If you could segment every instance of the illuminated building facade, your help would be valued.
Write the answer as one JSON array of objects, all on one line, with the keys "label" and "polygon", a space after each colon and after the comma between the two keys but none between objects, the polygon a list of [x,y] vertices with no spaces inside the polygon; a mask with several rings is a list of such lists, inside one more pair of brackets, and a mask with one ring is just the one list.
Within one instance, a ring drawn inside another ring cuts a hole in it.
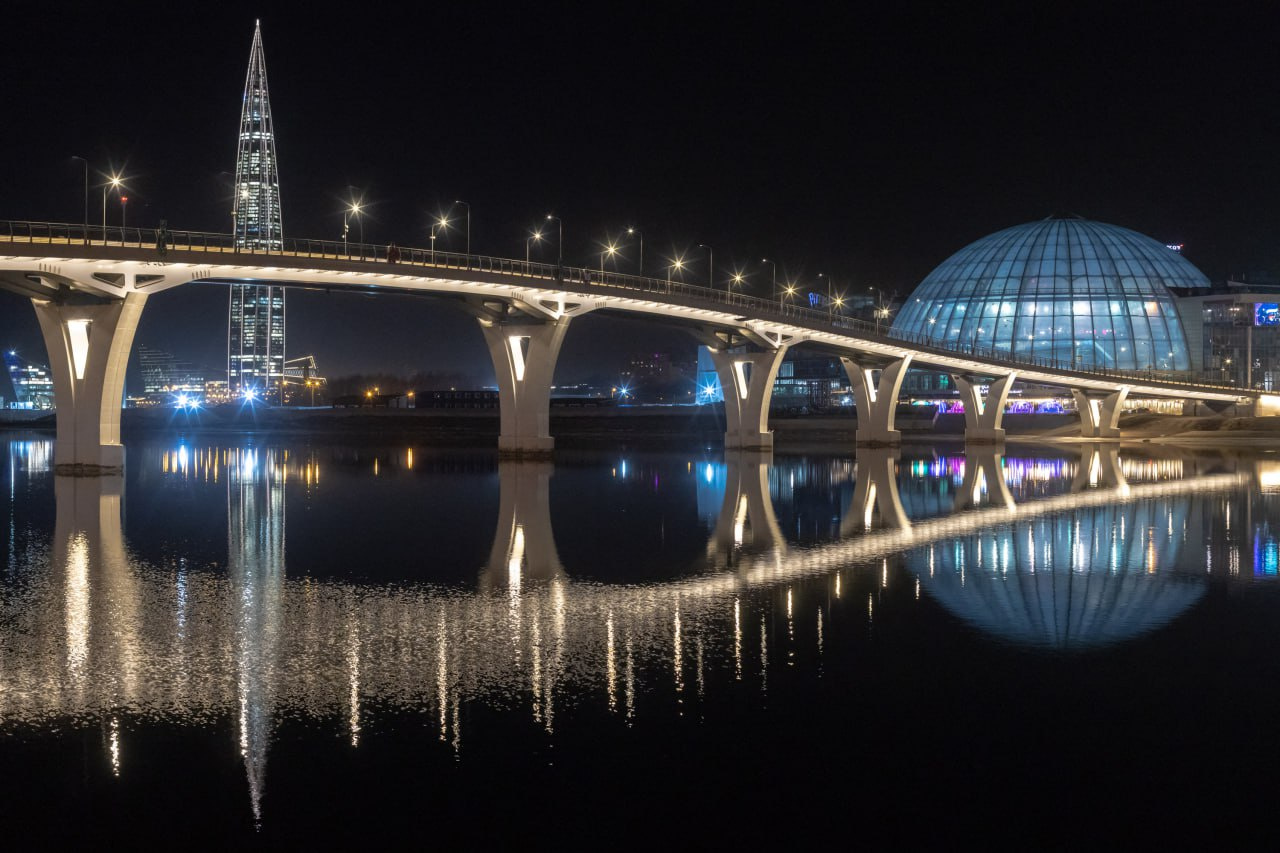
[{"label": "illuminated building facade", "polygon": [[1269,391],[1280,389],[1280,288],[1228,282],[1225,289],[1208,294],[1185,297],[1178,301],[1188,339],[1194,368],[1205,380]]},{"label": "illuminated building facade", "polygon": [[7,350],[4,357],[7,370],[14,392],[14,398],[9,408],[33,410],[48,410],[54,408],[54,394],[52,378],[47,368],[26,362],[15,350]]},{"label": "illuminated building facade", "polygon": [[1043,358],[1086,369],[1190,371],[1192,361],[1173,290],[1207,290],[1210,281],[1178,252],[1150,238],[1121,227],[1080,219],[1050,219],[1006,229],[974,242],[944,261],[926,278],[905,303],[892,326],[894,333],[948,346],[971,347],[1012,353],[1017,358]]},{"label": "illuminated building facade", "polygon": [[[244,93],[237,152],[233,215],[235,247],[242,251],[280,251],[283,246],[279,180],[265,64],[260,27],[256,23]],[[231,286],[229,311],[227,381],[231,394],[252,392],[263,398],[282,394],[285,354],[285,296],[283,287],[238,283]]]}]

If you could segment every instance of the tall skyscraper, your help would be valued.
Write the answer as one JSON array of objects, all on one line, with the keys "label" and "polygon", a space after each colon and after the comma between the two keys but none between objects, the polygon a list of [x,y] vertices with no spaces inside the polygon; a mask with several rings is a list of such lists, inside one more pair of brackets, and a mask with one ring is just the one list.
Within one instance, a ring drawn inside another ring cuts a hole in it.
[{"label": "tall skyscraper", "polygon": [[[242,251],[279,251],[283,248],[279,177],[260,25],[256,22],[244,93],[237,152],[233,215],[235,246]],[[228,391],[234,395],[252,391],[261,398],[273,398],[282,393],[285,351],[285,295],[281,287],[237,283],[231,287],[228,336]]]}]

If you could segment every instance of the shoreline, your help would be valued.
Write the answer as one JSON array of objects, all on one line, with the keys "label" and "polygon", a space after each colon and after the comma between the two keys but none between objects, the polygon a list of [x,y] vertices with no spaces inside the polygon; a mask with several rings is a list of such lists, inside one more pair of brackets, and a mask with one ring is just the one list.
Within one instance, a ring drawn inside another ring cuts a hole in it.
[{"label": "shoreline", "polygon": [[[169,434],[245,434],[363,438],[426,438],[445,446],[485,446],[498,444],[499,422],[497,410],[277,408],[220,407],[187,413],[171,409],[126,409],[122,414],[121,432],[125,438]],[[1123,417],[1119,439],[1086,439],[1077,435],[1075,415],[1009,415],[1006,421],[1006,443],[1060,445],[1107,443],[1155,445],[1192,449],[1257,447],[1280,450],[1280,418],[1198,417],[1134,414]],[[627,407],[607,410],[559,409],[551,413],[551,431],[561,449],[609,446],[666,445],[693,441],[716,445],[724,439],[723,413],[715,407]],[[770,422],[777,449],[853,447],[857,420],[849,416],[774,417]],[[901,425],[903,446],[964,443],[964,416],[942,416],[923,429],[919,423]],[[0,419],[0,431],[53,433],[56,426],[53,414],[36,418]]]}]

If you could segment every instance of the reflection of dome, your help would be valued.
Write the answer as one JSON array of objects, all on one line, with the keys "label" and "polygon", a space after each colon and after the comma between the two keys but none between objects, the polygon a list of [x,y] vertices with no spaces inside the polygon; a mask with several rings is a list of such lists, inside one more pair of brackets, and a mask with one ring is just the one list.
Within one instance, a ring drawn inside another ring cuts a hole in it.
[{"label": "reflection of dome", "polygon": [[1190,501],[1184,499],[1085,509],[1020,523],[908,553],[906,563],[932,597],[953,614],[976,627],[1018,645],[1069,650],[1103,647],[1147,633],[1174,619],[1199,599],[1205,589],[1198,579],[1173,573]]},{"label": "reflection of dome", "polygon": [[908,333],[948,344],[994,348],[1020,356],[1048,358],[1089,367],[1189,370],[1188,347],[1169,288],[1207,288],[1209,280],[1185,258],[1152,239],[1122,227],[1078,219],[1051,219],[1008,228],[970,244],[939,265],[912,294],[892,326],[895,333]]}]

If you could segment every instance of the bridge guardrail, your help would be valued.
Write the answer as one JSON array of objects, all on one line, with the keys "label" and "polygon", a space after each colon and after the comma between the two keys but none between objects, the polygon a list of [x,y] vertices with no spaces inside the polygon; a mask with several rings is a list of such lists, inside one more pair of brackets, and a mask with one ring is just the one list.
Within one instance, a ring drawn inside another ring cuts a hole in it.
[{"label": "bridge guardrail", "polygon": [[[1189,372],[1150,370],[1131,371],[1081,365],[1042,357],[1016,357],[1009,351],[960,342],[941,341],[925,335],[882,329],[880,324],[846,316],[832,310],[820,311],[781,299],[774,300],[667,279],[492,256],[475,255],[412,247],[396,247],[398,266],[463,270],[547,280],[564,289],[609,288],[695,300],[720,308],[727,306],[741,309],[753,319],[779,319],[797,321],[815,330],[852,333],[883,344],[908,343],[937,355],[968,356],[1020,368],[1038,368],[1111,380],[1143,380],[1171,385],[1249,393],[1251,389],[1198,380]],[[236,235],[212,232],[167,230],[166,250],[232,253],[239,256],[319,259],[369,263],[387,263],[390,246],[303,238],[274,239],[269,247],[237,245]],[[0,220],[0,238],[12,243],[110,246],[158,250],[159,230],[152,228]]]}]

